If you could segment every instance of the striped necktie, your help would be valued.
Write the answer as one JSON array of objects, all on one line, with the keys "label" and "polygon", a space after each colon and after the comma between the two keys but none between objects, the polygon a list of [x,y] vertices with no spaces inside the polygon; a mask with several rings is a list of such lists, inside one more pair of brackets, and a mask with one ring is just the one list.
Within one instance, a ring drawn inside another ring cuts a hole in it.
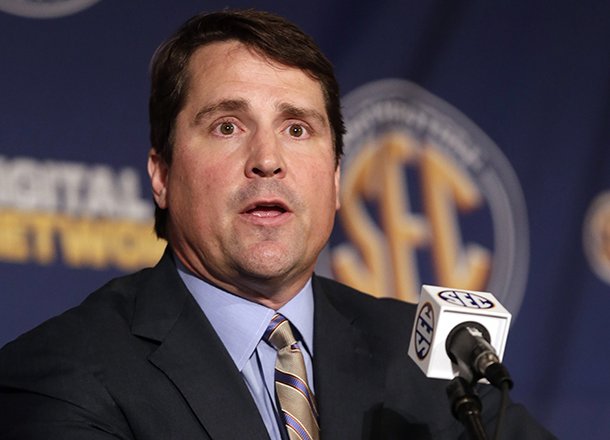
[{"label": "striped necktie", "polygon": [[268,342],[277,350],[277,357],[275,367],[275,385],[277,397],[281,408],[282,418],[286,426],[290,440],[319,440],[318,415],[314,396],[308,385],[306,371],[302,352],[298,347],[289,322],[286,318],[279,314],[275,314],[270,323],[263,337]]}]

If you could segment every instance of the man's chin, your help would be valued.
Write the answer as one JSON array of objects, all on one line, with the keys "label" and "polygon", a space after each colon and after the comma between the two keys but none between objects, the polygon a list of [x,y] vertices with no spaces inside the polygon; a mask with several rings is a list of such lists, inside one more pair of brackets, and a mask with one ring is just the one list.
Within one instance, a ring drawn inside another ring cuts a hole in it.
[{"label": "man's chin", "polygon": [[291,278],[298,277],[298,273],[301,272],[298,268],[297,260],[290,255],[286,250],[275,252],[267,252],[252,254],[246,259],[242,258],[238,263],[238,269],[242,277],[247,278],[257,283],[272,285],[276,283],[284,283],[289,282]]},{"label": "man's chin", "polygon": [[240,273],[245,277],[262,282],[271,282],[275,280],[281,280],[289,276],[290,271],[290,267],[286,265],[286,261],[275,262],[271,260],[260,260],[262,261],[249,262],[240,267]]}]

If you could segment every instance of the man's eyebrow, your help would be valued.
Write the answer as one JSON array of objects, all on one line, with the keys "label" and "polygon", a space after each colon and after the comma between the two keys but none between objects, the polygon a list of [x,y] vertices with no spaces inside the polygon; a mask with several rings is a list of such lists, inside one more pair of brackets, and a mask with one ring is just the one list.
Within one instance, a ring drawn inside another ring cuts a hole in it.
[{"label": "man's eyebrow", "polygon": [[197,112],[194,118],[194,123],[196,124],[209,114],[217,112],[228,112],[245,111],[249,109],[249,105],[246,100],[240,99],[228,99],[226,100],[222,100],[203,107]]},{"label": "man's eyebrow", "polygon": [[323,114],[318,111],[314,109],[310,109],[306,108],[298,107],[289,103],[281,103],[277,105],[278,109],[282,114],[296,118],[301,119],[313,118],[325,126],[328,125],[327,118]]}]

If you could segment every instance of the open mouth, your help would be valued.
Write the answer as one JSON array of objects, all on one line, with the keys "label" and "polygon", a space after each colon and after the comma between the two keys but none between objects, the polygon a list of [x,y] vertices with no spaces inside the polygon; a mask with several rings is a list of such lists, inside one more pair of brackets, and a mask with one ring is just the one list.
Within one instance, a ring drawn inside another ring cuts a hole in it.
[{"label": "open mouth", "polygon": [[244,213],[260,218],[269,218],[276,217],[288,212],[288,208],[282,203],[257,203],[250,206],[244,211]]}]

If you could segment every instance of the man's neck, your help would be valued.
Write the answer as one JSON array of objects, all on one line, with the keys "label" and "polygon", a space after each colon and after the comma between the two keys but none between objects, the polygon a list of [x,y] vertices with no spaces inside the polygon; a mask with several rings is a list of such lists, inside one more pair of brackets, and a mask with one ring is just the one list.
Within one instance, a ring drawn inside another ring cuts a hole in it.
[{"label": "man's neck", "polygon": [[174,257],[189,273],[221,289],[274,310],[277,310],[285,305],[299,293],[311,278],[313,274],[313,268],[306,272],[270,278],[262,278],[240,273],[236,270],[233,276],[214,275],[202,264],[192,265],[190,261],[174,251]]}]

